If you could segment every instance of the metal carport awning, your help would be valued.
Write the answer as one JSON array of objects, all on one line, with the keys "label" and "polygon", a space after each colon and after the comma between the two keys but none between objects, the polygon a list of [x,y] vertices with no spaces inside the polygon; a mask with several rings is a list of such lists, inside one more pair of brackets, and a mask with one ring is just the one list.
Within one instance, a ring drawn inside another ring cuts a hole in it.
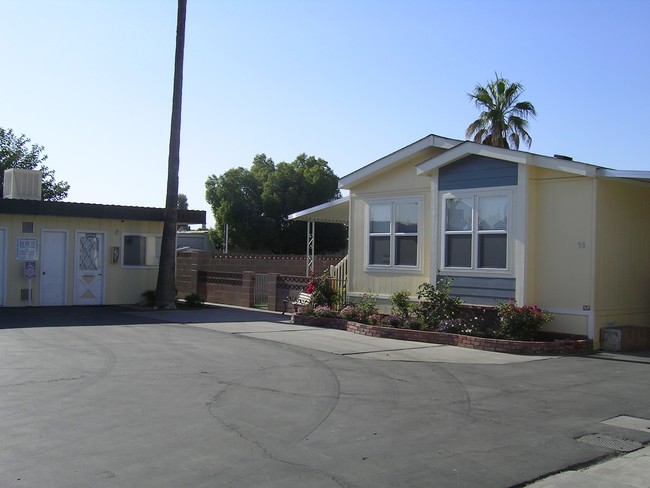
[{"label": "metal carport awning", "polygon": [[288,215],[288,220],[294,220],[311,222],[334,223],[340,223],[347,224],[349,221],[349,203],[350,197],[346,196],[339,199],[328,202]]},{"label": "metal carport awning", "polygon": [[314,256],[315,226],[316,222],[327,223],[334,223],[349,224],[349,205],[350,197],[348,196],[322,204],[303,210],[288,215],[288,220],[307,221],[307,275],[314,272]]}]

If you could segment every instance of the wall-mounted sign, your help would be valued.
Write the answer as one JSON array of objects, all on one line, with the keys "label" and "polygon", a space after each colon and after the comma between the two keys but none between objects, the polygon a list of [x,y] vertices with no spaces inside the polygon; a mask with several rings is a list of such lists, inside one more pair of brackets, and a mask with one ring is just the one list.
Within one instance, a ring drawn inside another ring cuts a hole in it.
[{"label": "wall-mounted sign", "polygon": [[38,240],[34,238],[22,238],[17,238],[16,255],[16,259],[22,261],[33,261],[38,260]]},{"label": "wall-mounted sign", "polygon": [[36,278],[36,262],[34,261],[25,261],[24,264],[24,278],[30,280]]}]

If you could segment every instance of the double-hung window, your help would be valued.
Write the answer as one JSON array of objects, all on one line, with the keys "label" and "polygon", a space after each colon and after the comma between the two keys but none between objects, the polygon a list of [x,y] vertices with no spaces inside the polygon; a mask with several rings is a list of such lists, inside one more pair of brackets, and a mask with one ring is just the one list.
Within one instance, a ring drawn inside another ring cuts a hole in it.
[{"label": "double-hung window", "polygon": [[127,267],[153,267],[158,266],[160,255],[162,237],[155,235],[129,234],[125,234],[123,242],[124,247],[123,256],[123,265]]},{"label": "double-hung window", "polygon": [[368,228],[368,258],[367,263],[370,268],[417,268],[419,264],[420,234],[420,227],[422,200],[410,198],[391,201],[375,201],[368,204],[369,217]]},{"label": "double-hung window", "polygon": [[509,193],[474,193],[476,194],[444,195],[444,224],[443,267],[450,268],[485,270],[504,270],[508,268],[508,236],[509,232],[508,219],[510,203]]}]

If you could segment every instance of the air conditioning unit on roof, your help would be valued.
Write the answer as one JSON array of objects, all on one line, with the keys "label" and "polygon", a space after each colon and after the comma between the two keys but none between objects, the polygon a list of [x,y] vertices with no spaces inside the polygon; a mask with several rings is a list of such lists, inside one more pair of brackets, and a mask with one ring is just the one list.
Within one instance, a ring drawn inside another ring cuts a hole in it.
[{"label": "air conditioning unit on roof", "polygon": [[5,170],[4,174],[3,195],[5,199],[41,200],[42,173],[38,171],[14,168]]}]

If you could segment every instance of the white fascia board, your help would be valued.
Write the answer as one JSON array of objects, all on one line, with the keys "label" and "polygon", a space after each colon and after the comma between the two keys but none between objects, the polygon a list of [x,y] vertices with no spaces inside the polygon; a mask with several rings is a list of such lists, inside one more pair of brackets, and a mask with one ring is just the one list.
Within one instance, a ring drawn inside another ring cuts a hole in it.
[{"label": "white fascia board", "polygon": [[532,153],[485,145],[467,141],[440,155],[434,157],[416,166],[417,175],[423,175],[430,176],[435,170],[471,155],[483,156],[515,163],[536,166],[581,176],[595,176],[597,167],[592,165],[558,158],[539,155]]},{"label": "white fascia board", "polygon": [[311,221],[316,222],[348,223],[349,219],[349,203],[350,197],[346,196],[339,199],[328,202],[297,212],[291,214],[287,216],[287,220]]},{"label": "white fascia board", "polygon": [[509,161],[521,164],[529,164],[532,154],[528,153],[491,146],[484,145],[467,141],[457,146],[456,146],[442,154],[436,156],[420,164],[416,167],[417,175],[425,175],[429,176],[433,171],[470,155],[476,155],[489,157],[501,160]]},{"label": "white fascia board", "polygon": [[597,176],[616,178],[623,178],[639,180],[650,180],[650,171],[623,170],[617,170],[605,168],[597,168],[596,172]]},{"label": "white fascia board", "polygon": [[530,164],[535,166],[580,176],[595,177],[597,172],[598,167],[590,164],[553,157],[531,154],[533,158]]},{"label": "white fascia board", "polygon": [[366,179],[390,168],[397,164],[404,159],[417,153],[429,147],[435,147],[445,149],[450,149],[462,143],[462,141],[438,136],[431,134],[407,146],[373,162],[339,179],[339,189],[346,189]]}]

